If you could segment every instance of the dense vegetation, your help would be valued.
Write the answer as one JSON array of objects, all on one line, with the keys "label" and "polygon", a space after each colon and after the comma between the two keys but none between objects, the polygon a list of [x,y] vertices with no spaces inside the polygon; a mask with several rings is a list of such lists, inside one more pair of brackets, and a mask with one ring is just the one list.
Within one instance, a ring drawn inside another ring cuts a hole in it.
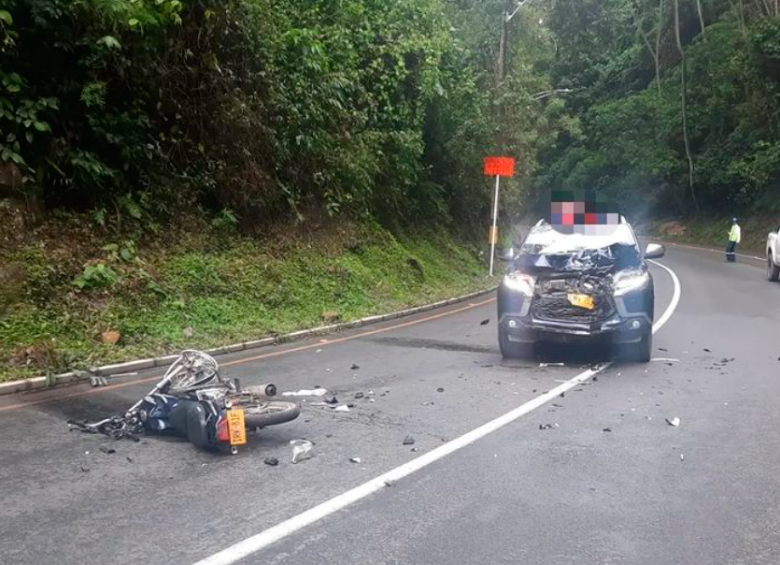
[{"label": "dense vegetation", "polygon": [[776,0],[557,0],[552,3],[547,23],[557,38],[559,51],[551,71],[556,86],[573,89],[567,97],[568,109],[581,125],[578,134],[559,139],[558,145],[544,156],[544,172],[539,179],[538,187],[592,188],[609,194],[630,214],[688,214],[702,210],[720,214],[745,213],[777,206],[780,158],[780,21]]},{"label": "dense vegetation", "polygon": [[15,190],[36,208],[90,210],[100,225],[143,219],[146,227],[160,226],[164,218],[194,203],[207,213],[239,220],[248,229],[286,218],[301,221],[313,214],[373,215],[386,224],[429,221],[475,228],[489,213],[489,190],[480,172],[481,160],[499,141],[522,161],[523,177],[509,187],[508,196],[516,201],[524,181],[535,171],[538,146],[548,142],[559,127],[555,112],[533,101],[533,92],[549,88],[548,74],[534,71],[534,64],[553,57],[552,44],[539,26],[527,26],[512,39],[519,46],[513,74],[502,80],[496,76],[502,1],[384,0],[5,0],[0,16],[0,159],[17,164],[26,181]]}]

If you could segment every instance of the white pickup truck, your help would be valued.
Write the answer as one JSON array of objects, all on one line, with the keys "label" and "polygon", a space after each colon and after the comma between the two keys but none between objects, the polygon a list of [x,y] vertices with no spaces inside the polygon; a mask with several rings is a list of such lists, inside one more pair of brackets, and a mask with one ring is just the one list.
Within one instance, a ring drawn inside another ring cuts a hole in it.
[{"label": "white pickup truck", "polygon": [[769,233],[767,240],[766,252],[767,262],[767,277],[769,281],[775,282],[780,280],[780,239],[777,234],[780,234],[780,226],[778,229]]}]

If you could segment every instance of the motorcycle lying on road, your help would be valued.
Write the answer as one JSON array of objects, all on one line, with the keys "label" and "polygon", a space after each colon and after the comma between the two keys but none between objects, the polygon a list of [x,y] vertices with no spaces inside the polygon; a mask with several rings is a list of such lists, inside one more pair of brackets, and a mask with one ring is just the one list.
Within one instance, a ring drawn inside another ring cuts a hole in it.
[{"label": "motorcycle lying on road", "polygon": [[184,437],[195,446],[236,454],[239,446],[246,443],[248,433],[256,433],[263,428],[291,421],[299,416],[300,406],[293,402],[273,400],[277,388],[271,384],[242,388],[239,379],[229,380],[220,374],[217,362],[210,355],[194,350],[185,350],[176,359],[156,386],[123,415],[92,423],[80,421],[68,422],[86,432],[99,433],[118,439],[127,438],[138,440],[138,434],[171,432]]}]

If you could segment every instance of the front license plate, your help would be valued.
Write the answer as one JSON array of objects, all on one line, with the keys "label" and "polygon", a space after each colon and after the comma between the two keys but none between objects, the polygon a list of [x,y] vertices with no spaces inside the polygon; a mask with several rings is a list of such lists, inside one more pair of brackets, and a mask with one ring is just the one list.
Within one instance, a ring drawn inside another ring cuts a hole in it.
[{"label": "front license plate", "polygon": [[228,420],[228,428],[231,446],[238,445],[243,445],[247,442],[245,424],[244,411],[240,409],[232,409],[227,412]]},{"label": "front license plate", "polygon": [[595,305],[593,297],[589,295],[579,294],[568,294],[568,299],[571,304],[577,307],[583,308],[589,310],[593,310],[595,307]]}]

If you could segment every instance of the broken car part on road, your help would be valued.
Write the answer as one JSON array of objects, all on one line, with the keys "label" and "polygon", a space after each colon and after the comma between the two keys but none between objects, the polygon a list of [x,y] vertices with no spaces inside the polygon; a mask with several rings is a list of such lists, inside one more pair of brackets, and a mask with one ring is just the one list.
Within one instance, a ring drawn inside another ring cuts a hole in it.
[{"label": "broken car part on road", "polygon": [[216,360],[201,351],[185,350],[172,364],[160,382],[122,416],[111,417],[98,422],[68,421],[72,426],[85,432],[102,434],[117,439],[127,438],[137,440],[142,433],[172,433],[184,437],[197,447],[237,453],[239,446],[246,443],[248,432],[257,433],[260,429],[294,420],[300,413],[300,407],[294,402],[271,400],[277,391],[275,385],[269,384],[243,389],[238,380],[232,381],[221,376]]}]

